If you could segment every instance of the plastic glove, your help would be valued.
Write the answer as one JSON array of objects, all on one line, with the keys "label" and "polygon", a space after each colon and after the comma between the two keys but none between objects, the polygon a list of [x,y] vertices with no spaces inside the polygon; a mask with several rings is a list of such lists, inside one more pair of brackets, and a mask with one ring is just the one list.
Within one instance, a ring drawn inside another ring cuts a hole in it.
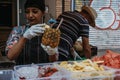
[{"label": "plastic glove", "polygon": [[33,25],[27,30],[26,31],[23,35],[23,37],[28,38],[26,39],[31,39],[36,36],[40,36],[43,32],[44,33],[45,28],[42,26],[45,26],[45,24],[35,24],[37,25]]},{"label": "plastic glove", "polygon": [[74,49],[74,59],[76,62],[77,58],[81,60],[82,60],[82,59]]},{"label": "plastic glove", "polygon": [[59,54],[58,53],[58,48],[56,47],[57,48],[52,48],[49,46],[45,46],[41,44],[41,45],[43,48],[48,54],[49,55]]},{"label": "plastic glove", "polygon": [[71,48],[71,54],[73,55],[74,59],[75,60],[79,59],[82,60],[82,59],[74,49],[75,48]]}]

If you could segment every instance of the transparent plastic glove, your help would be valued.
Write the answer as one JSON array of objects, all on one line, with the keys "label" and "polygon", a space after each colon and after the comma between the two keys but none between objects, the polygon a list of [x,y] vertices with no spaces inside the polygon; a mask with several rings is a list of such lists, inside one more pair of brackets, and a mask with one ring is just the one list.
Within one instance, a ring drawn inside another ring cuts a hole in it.
[{"label": "transparent plastic glove", "polygon": [[43,32],[44,34],[45,27],[44,29],[45,24],[35,24],[37,25],[33,25],[27,30],[26,31],[23,35],[23,37],[28,38],[26,39],[31,39],[36,36],[40,36]]},{"label": "transparent plastic glove", "polygon": [[58,48],[56,47],[57,48],[52,48],[49,46],[45,46],[41,44],[41,45],[43,48],[48,54],[49,55],[59,54],[58,53]]},{"label": "transparent plastic glove", "polygon": [[72,55],[74,56],[74,60],[80,59],[81,61],[82,59],[74,49],[75,48],[71,48]]},{"label": "transparent plastic glove", "polygon": [[77,60],[78,57],[81,61],[82,59],[75,50],[74,52],[75,55],[74,60]]}]

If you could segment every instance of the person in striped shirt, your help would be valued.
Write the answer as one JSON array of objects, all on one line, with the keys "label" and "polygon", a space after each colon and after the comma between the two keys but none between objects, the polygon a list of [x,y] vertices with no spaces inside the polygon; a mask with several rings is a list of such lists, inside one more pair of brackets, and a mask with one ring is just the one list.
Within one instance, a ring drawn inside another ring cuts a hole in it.
[{"label": "person in striped shirt", "polygon": [[74,57],[71,54],[71,50],[70,50],[73,46],[76,40],[80,37],[82,37],[82,42],[84,53],[86,58],[91,58],[91,50],[89,44],[89,26],[95,27],[95,20],[97,16],[97,13],[96,12],[92,7],[88,6],[84,6],[82,7],[80,12],[76,10],[74,11],[68,11],[64,12],[58,16],[59,17],[55,20],[57,21],[56,24],[54,24],[53,28],[57,28],[57,27],[59,24],[61,19],[63,18],[63,21],[60,27],[59,28],[61,32],[60,41],[59,46],[58,44],[59,60],[61,61],[65,60],[69,60],[69,59]]}]

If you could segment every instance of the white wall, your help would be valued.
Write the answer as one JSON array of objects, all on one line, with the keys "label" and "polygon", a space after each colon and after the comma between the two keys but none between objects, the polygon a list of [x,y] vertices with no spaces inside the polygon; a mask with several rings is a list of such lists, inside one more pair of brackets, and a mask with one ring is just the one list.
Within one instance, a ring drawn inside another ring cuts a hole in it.
[{"label": "white wall", "polygon": [[45,18],[45,22],[46,22],[51,18],[50,15],[51,14],[54,19],[56,15],[56,0],[45,0],[46,7],[47,5],[48,7],[48,13],[46,13]]},{"label": "white wall", "polygon": [[116,48],[120,48],[120,30],[100,30],[90,27],[90,44],[95,45],[100,49],[111,49],[114,48],[112,49]]}]

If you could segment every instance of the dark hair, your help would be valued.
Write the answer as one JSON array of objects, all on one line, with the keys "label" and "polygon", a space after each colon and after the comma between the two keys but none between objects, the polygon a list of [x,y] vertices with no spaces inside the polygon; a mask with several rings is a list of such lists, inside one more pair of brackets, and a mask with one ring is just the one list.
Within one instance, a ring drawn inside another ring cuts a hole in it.
[{"label": "dark hair", "polygon": [[43,0],[26,0],[25,4],[24,5],[24,9],[28,8],[29,7],[34,7],[39,8],[43,13],[45,10],[45,1]]}]

